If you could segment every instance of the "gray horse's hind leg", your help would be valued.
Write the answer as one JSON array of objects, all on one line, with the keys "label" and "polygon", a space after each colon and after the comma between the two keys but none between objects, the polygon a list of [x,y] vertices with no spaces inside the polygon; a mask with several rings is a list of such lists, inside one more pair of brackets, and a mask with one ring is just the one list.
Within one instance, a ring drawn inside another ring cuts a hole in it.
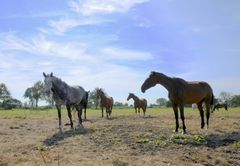
[{"label": "gray horse's hind leg", "polygon": [[76,107],[78,114],[78,127],[82,126],[82,105],[81,107],[80,105]]},{"label": "gray horse's hind leg", "polygon": [[71,129],[73,129],[73,124],[71,111],[71,107],[68,103],[66,106],[67,107],[68,115],[68,116],[70,120]]},{"label": "gray horse's hind leg", "polygon": [[86,107],[84,107],[84,118],[86,121]]},{"label": "gray horse's hind leg", "polygon": [[103,112],[103,107],[101,108],[102,110],[102,119],[104,117]]},{"label": "gray horse's hind leg", "polygon": [[62,125],[61,120],[61,105],[56,104],[55,106],[56,106],[58,113],[59,127],[60,132],[62,132],[62,127],[61,123]]}]

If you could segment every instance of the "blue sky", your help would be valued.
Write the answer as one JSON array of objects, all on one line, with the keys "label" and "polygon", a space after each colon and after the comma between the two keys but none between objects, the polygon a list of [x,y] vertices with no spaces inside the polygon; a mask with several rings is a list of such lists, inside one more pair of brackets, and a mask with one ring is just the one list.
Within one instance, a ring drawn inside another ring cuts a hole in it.
[{"label": "blue sky", "polygon": [[140,91],[141,85],[151,71],[157,71],[172,76],[179,77],[189,80],[202,80],[210,83],[217,97],[222,90],[235,94],[239,94],[240,76],[239,64],[240,58],[240,1],[209,0],[120,0],[40,0],[21,0],[0,1],[0,82],[6,83],[13,97],[23,100],[23,94],[25,90],[39,80],[43,80],[42,72],[53,73],[71,85],[76,84],[83,86],[87,90],[92,90],[96,87],[103,87],[109,95],[114,97],[115,101],[125,102],[129,91],[149,100],[149,103],[154,103],[158,97],[167,97],[167,91],[159,85],[149,90],[144,95]]}]

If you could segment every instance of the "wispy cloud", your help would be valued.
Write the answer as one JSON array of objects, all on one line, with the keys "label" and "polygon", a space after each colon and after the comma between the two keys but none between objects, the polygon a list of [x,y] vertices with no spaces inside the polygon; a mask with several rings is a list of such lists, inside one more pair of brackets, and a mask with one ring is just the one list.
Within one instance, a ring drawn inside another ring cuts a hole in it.
[{"label": "wispy cloud", "polygon": [[106,0],[71,0],[69,4],[73,10],[74,11],[81,14],[82,15],[87,16],[97,14],[107,14],[118,13],[122,13],[126,12],[135,5],[138,4],[149,1],[147,0]]},{"label": "wispy cloud", "polygon": [[63,17],[65,18],[61,18],[58,20],[53,20],[49,22],[49,27],[47,28],[42,28],[39,30],[45,33],[52,33],[58,35],[62,35],[66,32],[74,28],[81,26],[90,25],[95,25],[104,22],[103,19],[97,18],[95,17],[94,19],[93,17],[89,18],[69,18]]}]

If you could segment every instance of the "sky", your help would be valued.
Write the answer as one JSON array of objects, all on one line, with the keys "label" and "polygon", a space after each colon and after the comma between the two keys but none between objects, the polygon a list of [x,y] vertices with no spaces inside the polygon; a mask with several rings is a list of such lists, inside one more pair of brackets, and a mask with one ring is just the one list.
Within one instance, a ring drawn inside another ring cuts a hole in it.
[{"label": "sky", "polygon": [[142,84],[152,71],[160,72],[172,77],[179,77],[191,81],[195,80],[206,81],[212,86],[215,96],[224,91],[233,94],[239,94],[240,76],[239,64],[240,60],[240,0],[234,0],[229,1],[223,0],[122,0],[34,0],[9,0],[0,2],[0,82],[5,83],[11,92],[12,96],[23,101],[27,101],[23,97],[25,90],[39,80],[43,81],[43,72],[50,73],[60,78],[70,85],[81,85],[86,90],[92,90],[97,87],[104,88],[108,95],[113,97],[115,101],[125,102],[129,92],[133,92],[140,97],[146,98],[149,103],[155,103],[159,97],[167,98],[167,91],[160,84],[143,93],[139,90]]}]

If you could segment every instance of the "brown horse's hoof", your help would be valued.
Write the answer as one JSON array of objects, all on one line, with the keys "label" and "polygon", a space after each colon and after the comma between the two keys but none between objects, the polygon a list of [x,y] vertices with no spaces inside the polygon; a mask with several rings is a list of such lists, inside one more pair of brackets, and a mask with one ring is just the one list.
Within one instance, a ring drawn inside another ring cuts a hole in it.
[{"label": "brown horse's hoof", "polygon": [[187,134],[187,132],[186,131],[182,131],[182,134]]},{"label": "brown horse's hoof", "polygon": [[174,133],[178,133],[178,131],[174,130],[171,131]]}]

